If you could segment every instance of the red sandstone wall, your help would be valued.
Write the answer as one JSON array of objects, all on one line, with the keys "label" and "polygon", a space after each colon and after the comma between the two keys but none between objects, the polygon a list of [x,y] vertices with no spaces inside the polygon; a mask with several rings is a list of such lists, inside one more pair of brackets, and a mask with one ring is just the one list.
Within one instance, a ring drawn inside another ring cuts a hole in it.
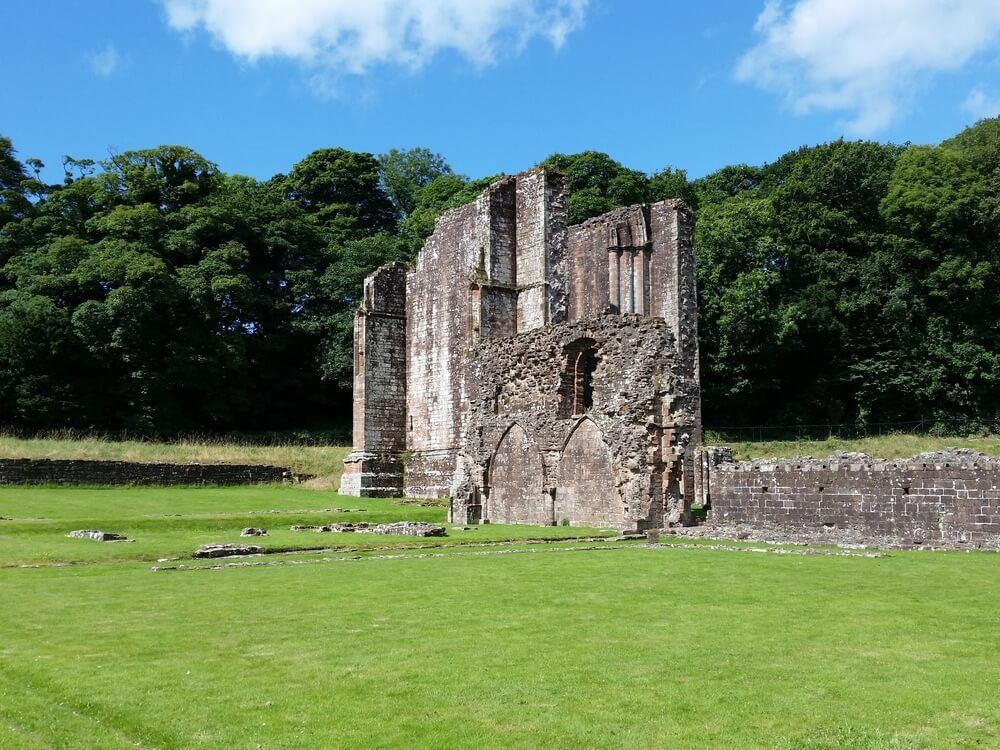
[{"label": "red sandstone wall", "polygon": [[[687,437],[697,442],[700,425],[693,248],[690,237],[694,217],[676,201],[624,208],[567,229],[564,176],[535,169],[494,183],[473,203],[443,215],[402,285],[398,269],[389,274],[381,270],[366,282],[366,297],[356,325],[355,449],[345,463],[343,491],[393,493],[403,484],[401,459],[406,452],[405,493],[410,496],[447,496],[468,480],[462,455],[474,417],[473,399],[508,391],[514,372],[497,372],[490,383],[472,382],[470,373],[480,344],[497,339],[505,349],[522,336],[552,326],[571,325],[616,311],[646,319],[662,316],[680,351],[667,363],[672,381],[685,384],[674,392],[665,384],[666,373],[659,367],[640,388],[654,394],[656,439],[651,446],[645,425],[616,425],[613,420],[601,427],[606,435],[635,428],[642,437],[634,447],[613,438],[615,473],[635,450],[653,458],[647,473],[623,501],[631,520],[648,522],[679,505],[663,482],[664,465],[681,461],[686,468],[681,488],[686,496],[693,486],[689,457],[677,452]],[[560,383],[561,354],[538,364]],[[623,334],[635,325],[634,316],[606,321]],[[531,394],[537,409],[557,394]],[[616,383],[632,367],[623,363],[608,382]],[[560,419],[555,410],[531,417],[544,422]],[[571,484],[589,487],[592,479],[580,476]],[[660,338],[636,344],[662,348]],[[572,427],[567,421],[556,432]]]},{"label": "red sandstone wall", "polygon": [[235,485],[286,482],[296,479],[290,469],[266,465],[143,463],[132,462],[92,460],[0,459],[0,485],[39,484],[82,485]]},{"label": "red sandstone wall", "polygon": [[[573,321],[607,312],[630,313],[665,318],[678,344],[679,355],[693,378],[698,377],[697,302],[693,240],[694,216],[681,202],[671,200],[644,206],[621,208],[569,228],[566,261],[568,300],[568,320]],[[700,425],[700,399],[695,419]]]},{"label": "red sandstone wall", "polygon": [[455,477],[458,451],[462,445],[469,403],[467,379],[469,349],[480,339],[511,336],[521,331],[539,327],[562,315],[565,294],[560,283],[562,250],[565,240],[565,202],[562,177],[538,170],[498,181],[473,203],[443,215],[418,257],[416,269],[409,275],[407,293],[407,447],[411,455],[407,468],[406,491],[409,496],[443,496],[449,494]]},{"label": "red sandstone wall", "polygon": [[361,304],[355,317],[354,336],[353,452],[346,459],[340,489],[345,494],[372,496],[390,496],[400,494],[403,484],[402,466],[397,457],[406,447],[405,414],[406,384],[406,326],[405,322],[406,268],[401,262],[382,267],[366,279]]},{"label": "red sandstone wall", "polygon": [[889,545],[921,543],[950,546],[966,545],[1000,548],[1000,460],[966,452],[962,454],[926,454],[909,460],[880,461],[857,455],[830,459],[793,459],[721,464],[710,469],[711,522],[722,527],[747,527],[796,538]]},{"label": "red sandstone wall", "polygon": [[407,469],[407,494],[411,496],[443,496],[449,490],[462,430],[461,416],[466,400],[466,368],[465,353],[471,341],[472,304],[471,283],[483,264],[483,252],[490,253],[490,231],[489,212],[491,196],[488,192],[473,203],[444,215],[419,255],[415,270],[409,274],[407,288],[407,448],[412,453]]},{"label": "red sandstone wall", "polygon": [[405,309],[406,269],[402,262],[381,267],[366,280],[363,299],[355,323],[354,449],[377,453],[404,450],[406,446],[404,420],[406,385]]},{"label": "red sandstone wall", "polygon": [[[676,523],[684,512],[679,483],[679,459],[675,451],[680,435],[665,402],[680,402],[692,387],[679,370],[670,331],[664,320],[630,316],[603,316],[536,329],[508,339],[483,339],[470,353],[469,381],[471,404],[464,416],[467,426],[456,490],[452,497],[452,517],[457,523],[478,517],[495,521],[509,519],[534,523],[560,522],[563,518],[576,525],[597,525],[631,529],[657,527],[666,519]],[[567,349],[583,339],[593,342],[598,362],[593,375],[592,405],[575,414],[563,414],[560,409]]]}]

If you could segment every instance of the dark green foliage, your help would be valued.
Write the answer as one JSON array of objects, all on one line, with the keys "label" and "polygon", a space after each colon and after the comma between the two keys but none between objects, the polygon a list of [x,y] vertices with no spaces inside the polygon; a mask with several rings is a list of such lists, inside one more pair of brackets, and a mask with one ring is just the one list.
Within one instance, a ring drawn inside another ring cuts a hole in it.
[{"label": "dark green foliage", "polygon": [[710,425],[822,424],[964,419],[968,428],[995,423],[1000,406],[1000,337],[998,329],[1000,277],[996,185],[991,185],[990,153],[1000,154],[997,121],[987,121],[938,147],[901,147],[841,141],[791,153],[765,168],[730,167],[693,183],[701,206],[697,236],[701,307],[702,367],[706,420]]},{"label": "dark green foliage", "polygon": [[296,202],[314,217],[316,221],[342,238],[355,238],[371,232],[391,231],[395,228],[396,210],[381,185],[381,170],[378,160],[370,154],[357,153],[338,148],[316,150],[294,166],[285,183],[288,197]]},{"label": "dark green foliage", "polygon": [[425,148],[414,148],[406,151],[392,149],[379,157],[385,191],[401,216],[406,217],[416,209],[418,191],[441,176],[452,174],[452,170],[441,155],[433,153]]},{"label": "dark green foliage", "polygon": [[[0,231],[0,256],[6,260],[0,282],[0,419],[5,425],[26,428],[124,429],[146,434],[196,430],[273,429],[343,420],[351,402],[342,389],[342,349],[350,350],[350,321],[364,274],[396,255],[395,238],[386,246],[370,236],[372,229],[395,228],[395,211],[379,187],[380,173],[373,157],[334,150],[315,153],[294,168],[291,176],[262,183],[243,177],[227,177],[203,157],[183,147],[163,147],[113,156],[98,174],[77,159],[64,185],[45,186],[37,200]],[[355,246],[375,243],[373,251],[360,253]]]},{"label": "dark green foliage", "polygon": [[[63,182],[46,186],[39,159],[18,160],[11,141],[0,137],[0,425],[29,429],[64,427],[166,433],[181,431],[266,430],[342,422],[349,417],[353,318],[365,276],[379,266],[400,259],[412,262],[441,213],[471,201],[497,177],[472,180],[453,173],[441,156],[420,148],[374,156],[335,148],[318,150],[268,182],[226,175],[200,155],[179,145],[122,153],[100,163],[65,156]],[[1000,118],[982,122],[934,148],[843,141],[797,150],[762,168],[736,164],[694,181],[670,166],[648,177],[598,152],[552,155],[542,164],[567,174],[570,222],[576,223],[626,204],[680,198],[699,211],[697,237],[704,402],[708,426],[851,423],[961,419],[969,428],[995,423],[1000,406]]]},{"label": "dark green foliage", "polygon": [[540,165],[559,170],[566,174],[569,193],[568,218],[571,224],[579,223],[587,219],[604,213],[614,208],[648,201],[651,194],[649,180],[643,173],[624,167],[606,154],[593,151],[588,151],[577,154],[553,154]]},{"label": "dark green foliage", "polygon": [[302,328],[317,336],[320,341],[318,361],[321,376],[346,390],[351,388],[353,374],[353,318],[358,305],[365,277],[378,267],[402,258],[403,253],[401,240],[397,236],[383,233],[346,242],[339,248],[319,279],[316,301],[303,321]]},{"label": "dark green foliage", "polygon": [[698,200],[693,187],[689,181],[685,170],[667,167],[662,170],[653,174],[649,179],[649,196],[652,201],[660,201],[670,199],[680,199],[693,208],[697,208]]},{"label": "dark green foliage", "polygon": [[16,158],[16,153],[10,140],[0,135],[0,229],[9,221],[20,216],[28,206],[23,183],[28,179],[23,166]]},{"label": "dark green foliage", "polygon": [[449,173],[439,176],[420,188],[415,192],[414,207],[405,220],[402,234],[408,260],[414,259],[426,239],[433,231],[436,220],[445,211],[468,203],[474,199],[502,174],[471,181],[462,176]]}]

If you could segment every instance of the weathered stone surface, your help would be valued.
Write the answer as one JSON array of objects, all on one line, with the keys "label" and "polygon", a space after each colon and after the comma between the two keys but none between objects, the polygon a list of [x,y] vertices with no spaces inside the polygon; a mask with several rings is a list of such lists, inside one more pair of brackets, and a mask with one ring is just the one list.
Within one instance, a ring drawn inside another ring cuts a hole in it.
[{"label": "weathered stone surface", "polygon": [[390,535],[404,535],[420,537],[441,537],[446,535],[446,529],[442,526],[434,525],[421,522],[412,522],[405,521],[378,525],[371,530],[372,533]]},{"label": "weathered stone surface", "polygon": [[224,543],[215,543],[204,545],[194,552],[192,557],[197,558],[215,558],[233,556],[262,554],[263,550],[261,546]]},{"label": "weathered stone surface", "polygon": [[496,181],[472,203],[443,214],[409,274],[398,265],[384,267],[368,278],[355,329],[355,443],[346,465],[340,492],[358,495],[450,497],[452,522],[498,521],[549,524],[561,522],[627,528],[648,527],[683,520],[694,492],[694,463],[684,446],[701,438],[692,213],[676,200],[620,209],[576,227],[567,227],[565,179],[560,173],[535,170]]},{"label": "weathered stone surface", "polygon": [[858,453],[840,453],[823,460],[809,457],[741,462],[722,461],[708,468],[709,525],[723,532],[842,544],[867,544],[881,546],[906,546],[983,547],[1000,549],[1000,460],[968,450],[921,454],[911,459],[881,460]]},{"label": "weathered stone surface", "polygon": [[134,462],[90,460],[10,459],[0,459],[0,484],[131,485],[229,485],[256,484],[291,481],[294,477],[288,468],[263,465],[140,463]]},{"label": "weathered stone surface", "polygon": [[104,542],[123,541],[128,541],[128,538],[124,535],[93,529],[85,529],[81,530],[74,530],[67,534],[67,537],[72,538],[87,539]]},{"label": "weathered stone surface", "polygon": [[399,454],[390,453],[376,453],[365,451],[353,450],[345,460],[340,489],[341,494],[365,497],[399,497],[403,491],[404,464]]},{"label": "weathered stone surface", "polygon": [[356,532],[363,533],[370,530],[370,526],[368,523],[361,522],[357,523],[336,523],[324,525],[308,525],[304,526],[300,525],[291,526],[291,531],[309,531],[321,533],[326,532],[332,532],[345,533]]},{"label": "weathered stone surface", "polygon": [[266,529],[254,527],[250,527],[242,529],[240,536],[243,537],[252,537],[267,536],[268,532]]},{"label": "weathered stone surface", "polygon": [[357,523],[338,523],[330,524],[328,527],[331,532],[347,533],[356,532],[367,532],[370,528],[370,524],[363,522]]},{"label": "weathered stone surface", "polygon": [[355,319],[354,342],[354,378],[353,449],[345,461],[340,490],[342,494],[371,497],[397,497],[403,493],[403,464],[399,455],[406,449],[406,266],[400,262],[381,267],[365,280],[363,299]]},{"label": "weathered stone surface", "polygon": [[[604,316],[539,329],[510,339],[483,339],[474,350],[469,380],[473,396],[467,416],[467,440],[462,452],[462,480],[453,493],[451,521],[464,523],[480,519],[500,522],[585,525],[633,529],[680,521],[684,511],[683,455],[679,453],[696,413],[689,405],[698,395],[674,356],[674,341],[665,320],[634,315]],[[584,341],[595,362],[588,390],[566,371]],[[583,390],[585,398],[571,398],[571,393]],[[563,407],[566,400],[577,401],[570,410]]]}]

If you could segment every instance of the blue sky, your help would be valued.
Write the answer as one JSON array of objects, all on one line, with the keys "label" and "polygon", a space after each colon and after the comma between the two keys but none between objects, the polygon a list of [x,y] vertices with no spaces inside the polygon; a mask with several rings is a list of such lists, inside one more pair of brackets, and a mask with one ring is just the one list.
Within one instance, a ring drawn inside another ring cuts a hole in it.
[{"label": "blue sky", "polygon": [[523,169],[556,151],[603,150],[631,167],[650,172],[670,164],[700,176],[729,163],[770,161],[790,149],[843,136],[935,143],[982,117],[1000,114],[1000,2],[994,0],[721,0],[698,3],[648,0],[96,0],[10,1],[0,4],[0,26],[4,32],[0,133],[12,138],[22,158],[37,156],[50,165],[49,179],[58,179],[62,154],[101,159],[109,152],[172,143],[189,145],[227,170],[264,178],[287,169],[314,148],[337,146],[378,153],[394,147],[426,146],[443,154],[456,170],[474,177]]}]

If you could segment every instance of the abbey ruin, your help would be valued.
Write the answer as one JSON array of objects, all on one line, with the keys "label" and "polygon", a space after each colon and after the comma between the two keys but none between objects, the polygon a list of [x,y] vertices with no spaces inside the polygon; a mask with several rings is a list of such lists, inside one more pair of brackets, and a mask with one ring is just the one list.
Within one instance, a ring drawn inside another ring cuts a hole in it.
[{"label": "abbey ruin", "polygon": [[442,215],[410,272],[401,263],[383,267],[367,279],[355,326],[354,439],[340,489],[345,495],[449,497],[451,521],[586,525],[624,529],[656,528],[682,520],[695,494],[692,447],[700,441],[697,314],[691,213],[681,202],[669,201],[620,209],[575,226],[567,226],[565,184],[562,174],[538,169],[496,181],[474,202]]},{"label": "abbey ruin", "polygon": [[785,538],[857,543],[1000,547],[1000,462],[975,453],[934,454],[903,461],[880,461],[861,455],[734,463],[727,449],[701,449],[698,331],[692,213],[680,202],[668,201],[619,209],[574,226],[567,226],[563,175],[539,169],[498,180],[472,203],[442,215],[411,271],[402,264],[386,265],[367,278],[355,323],[353,450],[345,461],[342,494],[450,498],[450,521],[580,525],[633,531],[688,524],[693,504],[707,510],[711,534],[746,533],[747,528]]}]

